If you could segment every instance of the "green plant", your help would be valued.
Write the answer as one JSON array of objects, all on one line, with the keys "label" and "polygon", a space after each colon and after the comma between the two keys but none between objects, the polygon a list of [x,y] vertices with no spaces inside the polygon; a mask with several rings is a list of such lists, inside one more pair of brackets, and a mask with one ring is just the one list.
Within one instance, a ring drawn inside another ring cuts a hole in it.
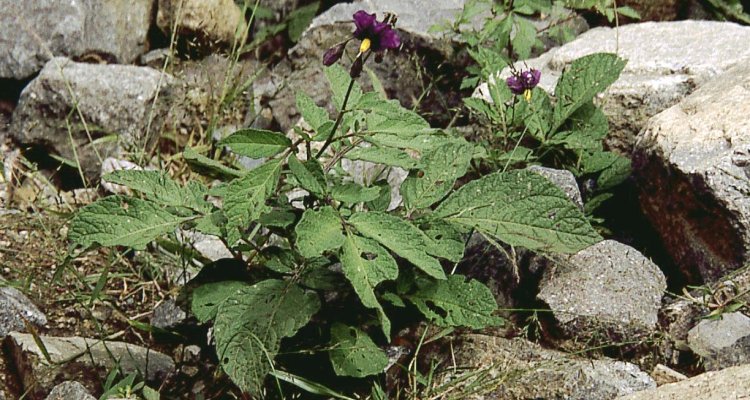
[{"label": "green plant", "polygon": [[[235,257],[208,265],[186,288],[193,313],[200,322],[213,322],[217,354],[223,370],[242,390],[256,396],[263,394],[267,376],[291,382],[306,390],[329,391],[277,368],[294,369],[295,365],[283,363],[283,355],[325,352],[335,375],[365,379],[381,373],[389,363],[381,346],[391,342],[399,326],[416,323],[415,315],[441,327],[481,328],[503,322],[493,314],[498,308],[490,291],[482,283],[444,272],[461,260],[468,235],[477,232],[493,240],[546,252],[572,253],[602,240],[563,191],[543,177],[528,170],[500,170],[456,187],[471,165],[489,156],[484,148],[430,126],[422,117],[375,92],[364,92],[354,77],[373,50],[361,44],[351,72],[335,64],[326,69],[337,111],[335,119],[300,91],[296,104],[310,129],[296,128],[294,140],[281,133],[255,129],[241,129],[218,143],[238,155],[266,160],[253,170],[242,170],[187,148],[182,156],[199,172],[223,181],[209,188],[196,178],[181,186],[162,171],[115,171],[103,179],[129,187],[135,195],[106,197],[79,210],[70,222],[68,237],[74,247],[85,250],[103,246],[124,246],[139,249],[181,227],[220,237]],[[541,133],[538,122],[549,119],[547,126],[561,127],[589,101],[575,94],[575,103],[562,102],[546,116],[531,118],[530,104],[512,120],[528,122],[532,132]],[[400,188],[403,202],[393,201],[388,179],[398,168],[410,171]],[[363,174],[352,174],[352,163],[367,170]],[[534,104],[549,99],[534,92]]]}]

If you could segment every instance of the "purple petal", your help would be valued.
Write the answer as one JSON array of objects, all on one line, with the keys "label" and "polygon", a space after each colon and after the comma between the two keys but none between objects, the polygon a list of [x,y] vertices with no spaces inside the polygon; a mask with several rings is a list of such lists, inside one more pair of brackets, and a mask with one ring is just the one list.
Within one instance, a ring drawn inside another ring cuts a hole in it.
[{"label": "purple petal", "polygon": [[399,47],[401,43],[400,38],[397,32],[389,27],[380,34],[380,49],[395,49]]},{"label": "purple petal", "polygon": [[371,29],[376,22],[376,13],[369,14],[363,10],[359,10],[353,15],[353,19],[356,27],[356,29],[353,35],[359,39],[362,39],[362,35],[367,31]]},{"label": "purple petal", "polygon": [[513,94],[519,95],[522,94],[524,90],[524,86],[522,81],[515,75],[511,75],[513,76],[508,77],[506,81],[507,85]]},{"label": "purple petal", "polygon": [[539,83],[541,76],[541,71],[536,69],[532,69],[531,72],[533,76],[533,86],[535,86]]}]

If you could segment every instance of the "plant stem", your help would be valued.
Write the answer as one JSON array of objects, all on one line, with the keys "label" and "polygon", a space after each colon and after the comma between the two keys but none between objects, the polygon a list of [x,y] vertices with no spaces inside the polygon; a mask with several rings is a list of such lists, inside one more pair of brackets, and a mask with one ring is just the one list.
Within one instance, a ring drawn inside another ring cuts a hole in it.
[{"label": "plant stem", "polygon": [[331,132],[321,148],[316,155],[316,158],[318,158],[322,155],[332,142],[334,138],[336,132],[342,121],[345,110],[352,90],[354,85],[355,79],[351,78],[340,110]]}]

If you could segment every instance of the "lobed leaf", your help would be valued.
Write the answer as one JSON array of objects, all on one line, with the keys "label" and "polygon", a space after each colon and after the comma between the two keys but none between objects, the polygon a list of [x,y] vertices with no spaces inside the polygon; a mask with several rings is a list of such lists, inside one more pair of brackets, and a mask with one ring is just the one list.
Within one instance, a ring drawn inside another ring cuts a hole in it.
[{"label": "lobed leaf", "polygon": [[271,157],[278,154],[287,149],[292,145],[291,140],[281,133],[258,129],[249,128],[240,130],[233,133],[220,141],[219,145],[227,146],[235,153],[239,155],[255,159],[260,158]]},{"label": "lobed leaf", "polygon": [[239,281],[223,281],[219,282],[208,283],[200,286],[195,289],[192,294],[191,305],[191,311],[199,322],[204,323],[216,318],[217,311],[224,301],[239,289],[250,286],[248,283]]},{"label": "lobed leaf", "polygon": [[325,206],[317,210],[309,209],[305,210],[301,219],[297,224],[295,228],[297,248],[302,256],[306,258],[312,258],[322,255],[325,251],[337,249],[344,243],[344,236],[342,232],[342,222],[336,211],[331,206]]},{"label": "lobed leaf", "polygon": [[400,190],[407,209],[414,209],[427,208],[447,195],[453,187],[457,179],[465,174],[473,155],[473,145],[457,142],[459,143],[447,143],[424,154],[421,161],[421,174],[409,176],[402,185]]},{"label": "lobed leaf", "polygon": [[256,220],[264,213],[271,209],[264,204],[269,195],[274,192],[280,177],[281,160],[272,160],[250,171],[243,177],[235,179],[227,186],[224,201],[224,212],[227,218],[227,233],[229,245],[234,245],[241,237],[241,232],[248,226],[251,221]]},{"label": "lobed leaf", "polygon": [[188,187],[184,188],[170,178],[166,172],[162,171],[136,170],[117,170],[102,177],[105,181],[125,186],[144,195],[150,200],[166,206],[190,208],[197,211],[206,212],[211,209],[211,204],[205,201],[204,197],[207,193],[207,189],[200,183],[193,181],[189,183]]}]

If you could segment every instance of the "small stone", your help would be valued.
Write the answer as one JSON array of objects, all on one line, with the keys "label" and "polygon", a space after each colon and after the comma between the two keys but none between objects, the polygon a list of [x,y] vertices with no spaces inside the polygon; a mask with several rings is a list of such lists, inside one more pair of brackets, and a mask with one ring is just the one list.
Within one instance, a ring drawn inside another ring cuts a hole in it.
[{"label": "small stone", "polygon": [[583,202],[581,193],[574,175],[569,171],[550,168],[535,165],[528,167],[529,170],[543,176],[549,180],[559,188],[563,190],[574,203],[583,211]]},{"label": "small stone", "polygon": [[651,374],[651,376],[656,382],[657,386],[661,386],[665,384],[673,383],[688,379],[688,377],[662,364],[657,364]]},{"label": "small stone", "polygon": [[616,400],[712,400],[746,399],[750,393],[750,365],[743,365],[712,372],[707,372],[679,382],[664,385],[657,388],[643,391],[616,398]]},{"label": "small stone", "polygon": [[245,24],[244,17],[240,8],[233,0],[159,0],[156,24],[165,34],[170,35],[176,23],[176,28],[179,34],[193,36],[200,40],[205,40],[209,44],[214,42],[233,43],[237,32],[241,32]]},{"label": "small stone", "polygon": [[707,371],[717,370],[733,366],[750,363],[750,318],[739,312],[723,313],[719,318],[703,320],[696,326],[688,332],[688,344],[693,351],[701,357]]},{"label": "small stone", "polygon": [[75,381],[65,381],[55,386],[45,400],[96,400],[82,384]]},{"label": "small stone", "polygon": [[16,289],[11,287],[2,287],[0,290],[0,340],[13,331],[26,331],[24,319],[33,324],[41,327],[47,324],[47,319],[44,313],[37,308],[23,293]]},{"label": "small stone", "polygon": [[167,330],[173,329],[184,323],[187,318],[187,313],[177,306],[176,301],[170,298],[161,302],[154,310],[150,323],[154,327]]}]

